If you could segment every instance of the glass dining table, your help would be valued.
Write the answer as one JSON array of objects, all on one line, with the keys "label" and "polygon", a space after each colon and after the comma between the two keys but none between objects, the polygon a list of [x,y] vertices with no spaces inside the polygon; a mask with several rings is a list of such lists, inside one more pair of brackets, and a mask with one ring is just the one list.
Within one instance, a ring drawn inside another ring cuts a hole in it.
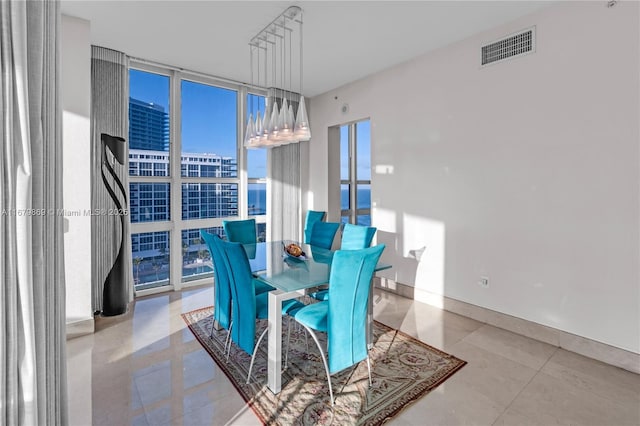
[{"label": "glass dining table", "polygon": [[[305,294],[305,290],[328,284],[332,258],[334,251],[299,243],[305,255],[300,258],[295,258],[286,254],[283,247],[292,241],[275,241],[271,242],[243,245],[248,255],[252,271],[257,278],[276,289],[268,293],[268,387],[275,395],[281,391],[282,367],[282,302]],[[373,343],[373,308],[372,297],[369,298],[367,329],[367,341],[370,348]],[[390,264],[378,263],[375,271],[391,268]]]}]

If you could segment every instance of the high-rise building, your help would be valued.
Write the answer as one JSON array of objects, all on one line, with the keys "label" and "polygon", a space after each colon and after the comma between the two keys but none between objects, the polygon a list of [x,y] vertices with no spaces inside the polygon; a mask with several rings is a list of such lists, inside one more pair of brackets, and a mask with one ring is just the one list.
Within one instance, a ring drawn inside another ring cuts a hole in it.
[{"label": "high-rise building", "polygon": [[[178,189],[181,193],[181,212],[182,220],[238,216],[238,183],[183,182]],[[134,276],[137,290],[155,286],[158,281],[168,280],[169,231],[157,231],[132,234],[132,258],[139,261],[134,264]],[[130,182],[129,214],[132,223],[171,220],[170,204],[171,194],[171,184],[167,182],[150,182]],[[181,157],[181,177],[236,177],[238,173],[236,159],[207,153],[183,153]],[[194,228],[181,230],[183,266],[183,279],[194,279],[212,271],[208,264],[201,259],[209,253],[199,234],[200,228],[194,224]],[[129,176],[169,176],[170,167],[169,152],[131,149],[129,153]],[[258,241],[264,241],[266,236],[266,223],[259,223],[257,227]],[[223,236],[222,226],[205,229],[209,232]],[[265,201],[261,199],[259,205],[264,205]]]},{"label": "high-rise building", "polygon": [[129,145],[130,149],[136,149],[160,151],[169,151],[169,116],[162,106],[151,103],[141,101],[133,98],[129,98]]},{"label": "high-rise building", "polygon": [[[181,184],[182,212],[182,220],[238,216],[238,183],[221,183],[189,182]],[[164,231],[132,234],[132,259],[139,259],[145,263],[134,265],[134,273],[137,288],[145,288],[145,283],[168,279],[169,231]],[[130,182],[129,212],[131,223],[171,220],[170,208],[171,184],[166,182]],[[181,158],[181,175],[185,177],[237,177],[237,163],[235,159],[214,154],[198,153],[184,153]],[[169,176],[169,153],[161,151],[141,150],[130,149],[129,154],[129,171],[131,176]],[[182,230],[183,254],[183,262],[187,263],[199,259],[207,249],[200,239],[198,228]],[[201,274],[198,270],[185,266],[184,275]],[[209,232],[222,234],[222,229],[210,228]],[[263,235],[265,229],[258,229]]]},{"label": "high-rise building", "polygon": [[[238,185],[234,183],[203,183],[182,183],[182,220],[234,216],[238,215]],[[130,219],[132,223],[155,221],[170,220],[170,183],[141,182],[130,183]],[[235,159],[214,154],[200,153],[184,153],[181,158],[181,176],[186,177],[237,177],[237,163]],[[169,176],[169,153],[160,151],[138,150],[130,149],[129,154],[129,176]]]}]

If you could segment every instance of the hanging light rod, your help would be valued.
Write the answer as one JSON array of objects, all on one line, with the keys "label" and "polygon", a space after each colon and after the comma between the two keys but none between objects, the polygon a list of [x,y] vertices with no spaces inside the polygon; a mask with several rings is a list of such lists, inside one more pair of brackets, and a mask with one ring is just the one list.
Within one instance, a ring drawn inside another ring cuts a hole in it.
[{"label": "hanging light rod", "polygon": [[293,28],[287,26],[287,21],[294,23],[301,24],[301,21],[297,19],[303,11],[299,6],[291,6],[283,12],[267,25],[255,36],[250,40],[249,44],[256,47],[262,39],[268,40],[270,34],[271,35],[282,38],[283,36],[277,34],[270,29],[274,26],[284,27],[287,31],[293,31]]}]

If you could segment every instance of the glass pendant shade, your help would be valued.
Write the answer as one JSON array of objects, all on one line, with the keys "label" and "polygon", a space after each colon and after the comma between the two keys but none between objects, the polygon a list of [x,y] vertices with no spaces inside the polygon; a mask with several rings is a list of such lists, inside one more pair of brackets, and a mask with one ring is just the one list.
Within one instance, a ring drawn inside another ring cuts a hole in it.
[{"label": "glass pendant shade", "polygon": [[269,125],[269,119],[268,106],[265,106],[264,114],[262,120],[262,133],[256,133],[257,138],[260,146],[265,146],[268,141],[270,123]]},{"label": "glass pendant shade", "polygon": [[287,117],[288,111],[288,104],[286,99],[284,99],[281,106],[279,118],[280,130],[285,130],[287,122],[286,115]]},{"label": "glass pendant shade", "polygon": [[277,140],[278,134],[280,129],[279,124],[279,114],[278,107],[276,102],[274,102],[273,108],[271,116],[270,123],[269,140],[272,141]]},{"label": "glass pendant shade", "polygon": [[247,124],[244,142],[244,146],[247,148],[253,148],[253,144],[255,140],[255,129],[254,122],[252,114],[250,114],[249,117]]},{"label": "glass pendant shade", "polygon": [[304,96],[301,96],[299,103],[296,117],[296,121],[294,131],[295,138],[299,141],[306,141],[310,140],[311,136],[307,114],[306,109]]},{"label": "glass pendant shade", "polygon": [[260,137],[263,131],[263,125],[261,115],[259,111],[258,110],[255,125],[255,134],[253,146],[254,145],[260,146]]},{"label": "glass pendant shade", "polygon": [[281,127],[278,138],[281,142],[286,143],[291,142],[291,137],[293,129],[290,123],[289,114],[289,107],[286,97],[283,101],[282,106],[280,112],[280,117]]},{"label": "glass pendant shade", "polygon": [[295,118],[293,111],[293,108],[291,104],[288,105],[287,124],[290,130],[289,140],[292,142],[298,142],[298,140],[296,139],[294,134]]},{"label": "glass pendant shade", "polygon": [[270,140],[277,143],[275,146],[279,145],[282,140],[283,133],[284,117],[284,106],[283,104],[279,110],[278,109],[278,114],[276,118],[277,126],[278,131],[276,132],[272,131],[272,136]]}]

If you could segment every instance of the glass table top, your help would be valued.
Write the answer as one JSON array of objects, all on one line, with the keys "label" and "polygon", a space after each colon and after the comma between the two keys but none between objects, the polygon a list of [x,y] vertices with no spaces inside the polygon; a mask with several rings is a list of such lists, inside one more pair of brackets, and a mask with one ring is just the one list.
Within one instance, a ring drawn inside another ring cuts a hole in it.
[{"label": "glass table top", "polygon": [[[276,288],[285,292],[295,291],[315,287],[329,282],[331,262],[334,252],[320,247],[303,244],[299,244],[305,254],[304,259],[300,259],[288,256],[284,250],[284,246],[292,241],[276,241],[270,242],[244,245],[248,255],[252,270],[258,278]],[[378,263],[376,271],[391,268],[389,264]]]}]

